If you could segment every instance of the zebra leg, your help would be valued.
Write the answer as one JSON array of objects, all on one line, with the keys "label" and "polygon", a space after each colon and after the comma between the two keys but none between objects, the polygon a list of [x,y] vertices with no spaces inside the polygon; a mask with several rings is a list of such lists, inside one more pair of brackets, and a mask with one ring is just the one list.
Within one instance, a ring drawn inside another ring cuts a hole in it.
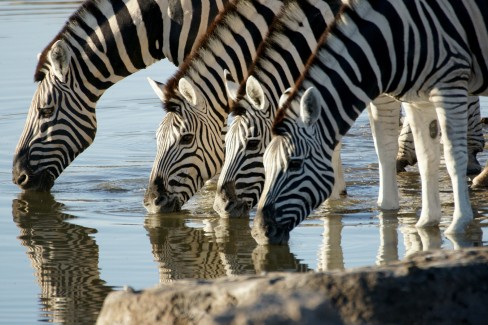
[{"label": "zebra leg", "polygon": [[340,154],[342,146],[342,141],[336,145],[332,157],[332,164],[334,172],[334,185],[331,194],[328,199],[339,199],[341,195],[347,194],[346,186],[344,176],[343,168]]},{"label": "zebra leg", "polygon": [[439,178],[438,172],[440,161],[440,156],[439,133],[436,112],[432,104],[428,102],[422,103],[404,103],[404,108],[411,128],[416,150],[418,161],[418,167],[421,178],[422,188],[422,206],[419,220],[416,225],[418,227],[435,226],[440,222],[441,214],[441,209],[438,184]]},{"label": "zebra leg", "polygon": [[467,142],[468,162],[467,171],[468,175],[478,174],[481,172],[482,168],[476,157],[479,152],[482,152],[485,144],[482,127],[480,111],[480,102],[478,96],[468,96],[468,115]]},{"label": "zebra leg", "polygon": [[397,172],[405,172],[405,166],[412,166],[417,163],[417,159],[413,137],[412,131],[407,116],[405,116],[398,140],[399,149],[396,160],[396,166]]},{"label": "zebra leg", "polygon": [[473,179],[471,188],[477,188],[488,187],[488,160],[482,172],[477,176]]},{"label": "zebra leg", "polygon": [[458,233],[464,233],[466,226],[473,220],[473,212],[470,203],[466,176],[467,160],[467,112],[466,97],[462,98],[462,102],[459,101],[459,93],[453,93],[458,96],[452,96],[453,88],[449,90],[451,96],[447,97],[441,93],[430,97],[437,99],[434,103],[442,133],[442,137],[446,166],[451,179],[454,201],[454,209],[453,220],[445,232],[449,234]]},{"label": "zebra leg", "polygon": [[399,208],[399,197],[396,176],[396,165],[395,160],[398,150],[398,123],[400,111],[400,103],[392,98],[385,96],[381,96],[369,105],[368,110],[375,147],[379,162],[380,186],[378,200],[378,205],[381,209],[390,210],[394,210]]},{"label": "zebra leg", "polygon": [[[467,137],[468,153],[468,157],[467,174],[471,175],[480,173],[482,168],[477,159],[477,154],[483,150],[485,144],[482,127],[480,111],[480,106],[479,97],[475,96],[468,96],[468,133]],[[398,141],[399,141],[399,151],[397,157],[397,172],[404,172],[407,165],[413,166],[417,161],[412,132],[407,118],[405,117]]]}]

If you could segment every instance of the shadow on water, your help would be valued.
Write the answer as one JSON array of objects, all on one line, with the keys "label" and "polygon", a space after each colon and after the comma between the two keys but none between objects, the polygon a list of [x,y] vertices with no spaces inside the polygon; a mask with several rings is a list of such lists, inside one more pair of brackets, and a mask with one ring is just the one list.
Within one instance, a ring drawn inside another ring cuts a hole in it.
[{"label": "shadow on water", "polygon": [[64,205],[56,201],[50,193],[23,193],[13,200],[12,207],[13,220],[21,232],[18,238],[27,251],[27,255],[35,272],[36,279],[41,289],[39,301],[40,305],[41,320],[51,322],[66,324],[94,324],[105,297],[112,289],[100,278],[99,265],[99,248],[93,237],[97,230],[65,222],[76,217],[63,212]]},{"label": "shadow on water", "polygon": [[210,218],[200,219],[203,223],[204,227],[194,227],[189,225],[188,214],[175,214],[163,215],[153,214],[146,217],[145,224],[150,240],[154,258],[159,266],[160,282],[166,282],[178,279],[188,278],[207,279],[228,276],[247,274],[259,274],[266,271],[307,272],[309,268],[300,261],[290,251],[289,246],[258,246],[251,236],[248,219],[232,219]]}]

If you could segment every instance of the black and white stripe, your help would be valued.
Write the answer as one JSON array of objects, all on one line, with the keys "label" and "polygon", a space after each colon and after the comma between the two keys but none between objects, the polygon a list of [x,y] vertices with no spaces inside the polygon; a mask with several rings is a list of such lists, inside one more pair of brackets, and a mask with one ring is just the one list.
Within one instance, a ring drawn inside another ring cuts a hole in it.
[{"label": "black and white stripe", "polygon": [[[470,175],[479,174],[482,168],[477,159],[477,154],[483,151],[485,143],[482,127],[480,111],[480,104],[479,97],[475,96],[468,96],[468,120],[467,147],[468,157],[467,174]],[[398,141],[399,141],[399,149],[397,157],[397,172],[401,172],[405,171],[405,167],[409,165],[414,165],[417,161],[412,131],[407,118],[405,118],[403,124]]]},{"label": "black and white stripe", "polygon": [[265,248],[267,247],[257,247],[248,227],[249,223],[247,219],[232,220],[220,218],[205,218],[200,220],[203,224],[189,226],[187,216],[179,214],[165,215],[152,214],[147,216],[145,223],[154,259],[158,266],[161,284],[187,278],[206,279],[228,276],[260,274],[261,272],[280,271],[287,271],[306,272],[310,270],[308,266],[300,262],[290,251],[288,246]]},{"label": "black and white stripe", "polygon": [[13,199],[12,208],[13,220],[19,229],[18,239],[23,247],[34,271],[33,273],[40,288],[38,302],[44,314],[48,315],[50,322],[69,324],[75,324],[80,322],[80,315],[88,323],[95,323],[102,304],[106,297],[113,289],[101,278],[99,260],[99,247],[94,237],[96,229],[85,227],[69,222],[74,216],[63,212],[63,204],[56,202],[50,193],[36,193],[28,192],[19,194],[17,199]]},{"label": "black and white stripe", "polygon": [[329,196],[333,182],[333,174],[330,161],[334,147],[371,100],[384,93],[410,104],[412,130],[421,136],[415,138],[419,161],[427,162],[420,168],[423,188],[432,187],[438,196],[428,200],[424,191],[422,212],[417,226],[421,227],[438,224],[441,216],[437,180],[438,156],[429,144],[438,140],[437,117],[442,133],[446,165],[452,181],[455,206],[453,220],[446,233],[462,233],[473,217],[465,178],[467,161],[467,94],[482,95],[487,93],[488,81],[484,76],[488,75],[487,61],[488,57],[488,30],[484,23],[488,9],[488,4],[480,0],[465,1],[447,0],[438,1],[412,0],[357,0],[344,7],[332,27],[324,33],[324,39],[293,92],[280,110],[274,126],[274,137],[265,153],[264,162],[266,180],[253,227],[253,235],[259,243],[279,243],[288,241],[290,231]]},{"label": "black and white stripe", "polygon": [[259,50],[246,82],[226,85],[229,92],[232,120],[225,138],[225,161],[217,185],[214,208],[222,217],[235,217],[248,216],[249,209],[256,206],[264,184],[264,170],[262,159],[265,148],[271,140],[271,126],[277,110],[279,97],[286,89],[292,86],[303,70],[307,60],[314,50],[321,35],[326,28],[328,23],[332,22],[342,3],[336,0],[296,0],[287,2],[282,10],[283,14]]},{"label": "black and white stripe", "polygon": [[143,1],[139,0],[86,0],[69,19],[64,27],[41,53],[35,75],[38,86],[31,103],[24,129],[16,149],[13,164],[13,182],[26,190],[49,190],[53,185],[55,180],[70,163],[93,142],[97,127],[95,106],[98,100],[108,88],[125,77],[144,68],[161,59],[166,58],[178,65],[192,48],[197,37],[203,34],[227,0],[193,1],[179,0],[172,1],[160,0]]},{"label": "black and white stripe", "polygon": [[228,113],[228,100],[224,83],[224,71],[228,69],[227,79],[232,75],[238,82],[244,79],[260,45],[265,38],[269,29],[283,5],[283,1],[273,0],[238,0],[228,6],[201,40],[194,51],[176,73],[165,85],[160,84],[159,95],[167,112],[157,132],[157,152],[143,204],[149,212],[178,211],[206,182],[220,171],[224,157],[223,137]]}]

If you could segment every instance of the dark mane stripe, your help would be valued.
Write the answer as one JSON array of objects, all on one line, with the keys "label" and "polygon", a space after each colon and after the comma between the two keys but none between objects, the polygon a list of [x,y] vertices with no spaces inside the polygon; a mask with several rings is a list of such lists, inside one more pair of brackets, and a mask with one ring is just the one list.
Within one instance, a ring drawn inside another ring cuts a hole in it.
[{"label": "dark mane stripe", "polygon": [[[238,90],[236,96],[236,100],[230,102],[229,105],[230,113],[233,113],[233,115],[241,115],[245,114],[245,109],[240,108],[236,103],[242,99],[246,94],[246,86],[247,78],[251,75],[256,71],[258,62],[260,57],[262,57],[268,48],[272,47],[275,42],[274,40],[270,40],[268,36],[275,32],[283,28],[283,23],[278,20],[284,13],[285,6],[281,9],[279,14],[275,16],[274,20],[266,34],[264,41],[260,43],[256,51],[255,58],[249,67],[248,73],[246,77],[240,82]],[[291,0],[287,0],[285,4],[290,1]]]},{"label": "dark mane stripe", "polygon": [[[190,66],[194,60],[199,60],[200,56],[199,49],[210,39],[215,36],[215,31],[217,27],[221,22],[225,20],[227,14],[235,12],[237,8],[236,4],[236,0],[227,2],[224,8],[217,16],[212,23],[208,28],[206,34],[200,37],[196,43],[192,50],[185,59],[173,76],[168,79],[163,90],[164,96],[166,98],[171,98],[176,97],[176,90],[180,79],[185,76],[188,71]],[[168,112],[168,106],[171,106],[166,99],[163,104],[163,108]]]},{"label": "dark mane stripe", "polygon": [[263,57],[266,53],[268,49],[273,48],[276,42],[274,39],[270,39],[268,36],[276,32],[279,32],[285,28],[285,24],[279,19],[286,14],[285,10],[286,10],[288,4],[297,1],[295,0],[286,0],[282,2],[285,3],[284,4],[279,14],[276,15],[264,39],[260,44],[256,52],[255,59],[249,67],[248,73],[246,78],[243,79],[240,84],[236,96],[237,96],[235,101],[231,101],[229,107],[231,113],[236,116],[245,114],[246,110],[239,106],[234,104],[243,98],[246,94],[246,88],[247,78],[249,76],[254,74],[258,68],[257,63],[261,62],[259,58]]},{"label": "dark mane stripe", "polygon": [[303,71],[299,78],[296,81],[289,96],[281,108],[278,109],[273,125],[272,130],[273,134],[280,135],[280,127],[284,120],[287,115],[287,111],[291,103],[295,98],[297,96],[301,86],[305,79],[308,79],[311,67],[314,66],[319,59],[317,55],[316,55],[320,50],[326,41],[329,35],[336,27],[338,20],[350,7],[348,4],[343,4],[335,17],[334,21],[330,24],[320,37],[318,40],[317,45],[313,52],[309,58],[306,63]]}]

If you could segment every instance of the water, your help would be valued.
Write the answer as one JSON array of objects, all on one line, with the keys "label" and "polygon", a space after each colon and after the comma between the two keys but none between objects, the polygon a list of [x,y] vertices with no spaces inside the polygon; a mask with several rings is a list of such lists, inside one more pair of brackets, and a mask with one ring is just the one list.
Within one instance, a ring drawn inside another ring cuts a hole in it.
[{"label": "water", "polygon": [[[488,207],[483,190],[472,193],[472,201],[479,212],[479,225],[465,237],[454,240],[445,237],[437,230],[419,233],[413,226],[419,205],[419,178],[415,168],[400,178],[402,209],[397,213],[383,215],[375,208],[378,182],[377,164],[366,114],[362,115],[345,140],[343,154],[349,197],[325,205],[292,232],[289,246],[265,248],[257,246],[250,235],[248,220],[221,220],[212,210],[214,184],[210,184],[186,205],[181,213],[162,215],[148,215],[141,203],[155,152],[155,130],[163,115],[161,106],[144,78],[150,76],[163,81],[176,70],[169,62],[161,62],[124,80],[109,90],[99,103],[97,116],[99,125],[96,142],[61,175],[50,194],[23,194],[11,181],[11,161],[35,87],[32,81],[37,55],[59,30],[67,18],[79,5],[80,1],[0,1],[0,145],[0,323],[10,324],[61,323],[93,323],[105,297],[111,290],[116,290],[127,284],[139,289],[180,278],[212,278],[276,270],[292,272],[340,269],[379,264],[404,258],[408,254],[428,247],[450,249],[460,246],[488,245],[487,225]],[[448,222],[453,206],[447,178],[444,173],[441,183],[444,216],[442,228]],[[487,102],[483,102],[483,117],[488,115]],[[479,156],[483,164],[488,154]]]}]

